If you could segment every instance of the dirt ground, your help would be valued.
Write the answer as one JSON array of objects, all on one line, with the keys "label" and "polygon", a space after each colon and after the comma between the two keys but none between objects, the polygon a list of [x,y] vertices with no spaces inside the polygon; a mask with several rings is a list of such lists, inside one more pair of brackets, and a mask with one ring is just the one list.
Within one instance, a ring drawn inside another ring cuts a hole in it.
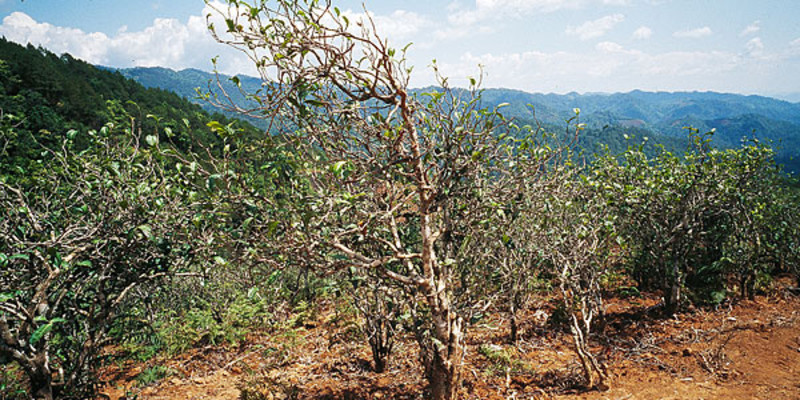
[{"label": "dirt ground", "polygon": [[[605,363],[612,378],[610,390],[584,390],[579,365],[571,347],[568,334],[546,322],[544,313],[531,311],[526,320],[525,333],[515,347],[508,344],[508,323],[499,317],[472,326],[469,335],[462,398],[467,399],[760,399],[800,399],[800,298],[779,290],[772,295],[726,305],[714,310],[692,310],[667,320],[656,315],[656,297],[612,298],[607,303],[608,318],[604,336],[594,342],[594,350]],[[293,329],[277,332],[256,332],[238,347],[208,347],[196,349],[171,360],[154,360],[146,365],[119,365],[107,367],[104,376],[114,380],[105,392],[111,399],[193,400],[240,399],[244,400],[279,399],[423,399],[425,384],[416,357],[417,349],[411,337],[403,337],[397,344],[387,372],[379,375],[371,371],[369,348],[359,336],[353,316],[344,316],[331,303],[316,316]],[[169,366],[176,373],[151,386],[136,387],[133,379],[143,368],[158,364]],[[549,311],[545,303],[539,310]]]}]

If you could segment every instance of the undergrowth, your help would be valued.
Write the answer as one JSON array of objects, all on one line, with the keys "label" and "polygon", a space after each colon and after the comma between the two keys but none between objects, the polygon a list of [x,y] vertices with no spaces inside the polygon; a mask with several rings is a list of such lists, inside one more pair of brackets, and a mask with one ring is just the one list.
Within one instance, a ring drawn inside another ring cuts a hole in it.
[{"label": "undergrowth", "polygon": [[22,373],[19,368],[15,363],[6,364],[0,363],[0,400],[25,400],[29,399],[23,378],[22,377]]}]

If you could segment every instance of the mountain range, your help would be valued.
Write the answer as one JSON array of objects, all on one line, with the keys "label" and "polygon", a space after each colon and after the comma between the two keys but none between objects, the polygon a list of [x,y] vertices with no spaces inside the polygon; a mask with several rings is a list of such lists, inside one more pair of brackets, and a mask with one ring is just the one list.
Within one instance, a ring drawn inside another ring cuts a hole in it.
[{"label": "mountain range", "polygon": [[[632,133],[638,136],[647,136],[655,142],[668,142],[675,146],[686,141],[688,127],[696,128],[703,132],[714,130],[713,141],[720,147],[738,146],[744,138],[770,142],[777,150],[778,162],[784,164],[788,171],[800,172],[800,104],[762,96],[709,92],[651,92],[637,91],[610,94],[596,93],[540,94],[508,89],[486,89],[483,93],[484,105],[510,104],[502,110],[506,116],[525,121],[535,120],[550,127],[564,126],[566,120],[574,116],[574,109],[580,109],[580,121],[587,124],[587,135],[601,141],[604,135],[616,135],[606,138],[617,142],[620,136]],[[139,67],[117,70],[121,74],[146,86],[172,91],[193,101],[210,111],[218,111],[209,103],[200,99],[197,91],[218,93],[215,74],[195,69],[176,71],[160,67],[150,68]],[[221,74],[219,81],[235,102],[242,104],[246,101],[229,77]],[[243,92],[252,93],[261,88],[262,82],[258,77],[237,76]],[[257,126],[259,121],[250,119]]]}]

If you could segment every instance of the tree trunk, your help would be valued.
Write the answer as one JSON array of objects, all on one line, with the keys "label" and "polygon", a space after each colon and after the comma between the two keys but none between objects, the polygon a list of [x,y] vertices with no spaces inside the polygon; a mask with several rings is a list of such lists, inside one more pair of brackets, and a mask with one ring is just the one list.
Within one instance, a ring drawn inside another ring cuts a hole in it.
[{"label": "tree trunk", "polygon": [[582,339],[578,330],[574,326],[572,327],[573,333],[573,337],[576,354],[578,355],[583,370],[587,388],[592,388],[594,385],[594,376],[593,376],[591,363],[588,357],[589,357],[584,348],[584,343],[582,343]]},{"label": "tree trunk", "polygon": [[522,306],[523,300],[519,290],[514,287],[509,304],[510,308],[509,310],[510,318],[510,343],[515,344],[519,339],[520,334],[519,323],[519,318],[518,314]]},{"label": "tree trunk", "polygon": [[[432,400],[454,400],[458,398],[458,393],[461,377],[461,364],[463,356],[463,344],[462,319],[447,311],[445,316],[434,316],[435,329],[432,336],[424,348],[428,355],[423,355],[427,377],[430,387]],[[446,318],[445,322],[448,329],[447,335],[441,336],[438,328],[443,327],[437,322],[442,322],[442,318]]]},{"label": "tree trunk", "polygon": [[31,360],[33,365],[28,369],[27,374],[30,382],[31,392],[31,397],[35,400],[50,400],[54,399],[52,380],[52,375],[47,364],[46,355],[40,354]]},{"label": "tree trunk", "polygon": [[674,261],[671,274],[668,278],[668,283],[667,292],[664,297],[665,303],[665,313],[668,315],[674,315],[678,310],[681,300],[682,293],[681,292],[682,281],[681,277],[680,264]]},{"label": "tree trunk", "polygon": [[[385,372],[392,349],[393,345],[393,332],[391,331],[387,321],[379,321],[378,323],[377,329],[373,329],[372,335],[369,339],[370,346],[371,346],[374,364],[374,371],[377,373],[381,373]],[[380,315],[376,318],[382,318]]]},{"label": "tree trunk", "polygon": [[388,356],[384,354],[373,348],[373,350],[374,372],[379,373],[383,373],[386,369],[387,360]]},{"label": "tree trunk", "polygon": [[431,366],[428,378],[432,397],[433,400],[452,400],[457,399],[457,390],[458,392],[456,371],[449,367],[448,363],[437,356]]},{"label": "tree trunk", "polygon": [[510,319],[510,340],[511,344],[515,344],[518,341],[519,337],[518,319],[516,310],[512,307]]},{"label": "tree trunk", "polygon": [[412,307],[412,316],[416,320],[414,332],[420,348],[420,358],[425,370],[425,376],[429,383],[430,399],[435,400],[454,400],[458,398],[458,392],[461,380],[462,363],[464,352],[463,337],[464,339],[463,320],[450,309],[447,293],[432,291],[427,294],[427,302],[430,307],[429,319],[422,325],[420,317]]},{"label": "tree trunk", "polygon": [[[573,315],[572,318],[571,329],[573,336],[575,350],[583,369],[587,388],[596,388],[602,390],[608,390],[608,376],[604,368],[591,352],[588,347],[588,340],[589,332],[586,326],[586,330],[582,329],[577,317]],[[595,380],[595,375],[598,380]]]},{"label": "tree trunk", "polygon": [[31,386],[31,395],[34,400],[53,400],[53,392],[51,383],[48,378],[40,377],[34,380],[31,376],[30,382]]},{"label": "tree trunk", "polygon": [[746,276],[745,281],[743,284],[743,289],[746,293],[746,298],[749,300],[755,300],[755,286],[757,277],[755,271],[749,271]]}]

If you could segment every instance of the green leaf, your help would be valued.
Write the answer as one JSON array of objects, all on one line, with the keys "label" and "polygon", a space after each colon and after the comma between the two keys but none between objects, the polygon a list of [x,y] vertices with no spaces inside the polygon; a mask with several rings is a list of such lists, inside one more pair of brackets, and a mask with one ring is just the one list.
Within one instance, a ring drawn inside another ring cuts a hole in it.
[{"label": "green leaf", "polygon": [[337,177],[342,178],[343,176],[343,168],[346,164],[348,162],[343,160],[335,163],[331,166],[331,170]]},{"label": "green leaf", "polygon": [[146,136],[145,140],[148,145],[152,147],[157,145],[159,141],[157,136],[153,135],[149,135],[147,136]]},{"label": "green leaf", "polygon": [[26,260],[24,261],[29,261],[30,259],[29,255],[25,254],[15,254],[7,258],[7,261],[11,261],[17,259]]},{"label": "green leaf", "polygon": [[16,294],[14,293],[0,293],[0,303],[7,302],[5,301],[13,300],[16,296]]},{"label": "green leaf", "polygon": [[137,227],[136,229],[139,230],[146,239],[151,239],[152,237],[152,228],[148,225],[144,224]]},{"label": "green leaf", "polygon": [[62,318],[56,318],[43,325],[36,329],[29,339],[29,344],[34,345],[50,332],[52,331],[56,324],[66,322],[66,320]]}]

